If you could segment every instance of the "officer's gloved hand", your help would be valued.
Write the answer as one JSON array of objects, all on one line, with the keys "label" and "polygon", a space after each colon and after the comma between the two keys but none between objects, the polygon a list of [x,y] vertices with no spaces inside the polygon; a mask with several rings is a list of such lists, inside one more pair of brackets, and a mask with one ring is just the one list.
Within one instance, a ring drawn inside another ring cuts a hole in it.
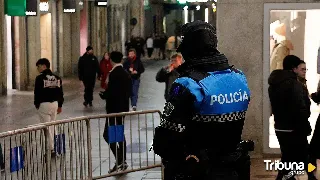
[{"label": "officer's gloved hand", "polygon": [[201,168],[201,163],[198,157],[194,155],[190,155],[186,157],[186,171],[188,175],[195,177],[199,176],[199,174],[203,174],[203,168]]},{"label": "officer's gloved hand", "polygon": [[191,160],[189,161],[194,161],[199,162],[200,161],[197,156],[193,155],[188,155],[190,156],[186,157],[186,161]]}]

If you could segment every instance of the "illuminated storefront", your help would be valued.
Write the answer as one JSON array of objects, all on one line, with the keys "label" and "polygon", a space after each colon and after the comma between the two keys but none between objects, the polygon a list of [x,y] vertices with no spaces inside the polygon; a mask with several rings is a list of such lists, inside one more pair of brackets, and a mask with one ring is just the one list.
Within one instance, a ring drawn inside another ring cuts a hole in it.
[{"label": "illuminated storefront", "polygon": [[40,18],[40,31],[41,51],[41,57],[49,59],[50,63],[52,64],[51,68],[56,68],[56,63],[53,63],[52,46],[52,15],[50,7],[51,7],[48,0],[41,0],[39,4]]},{"label": "illuminated storefront", "polygon": [[[264,32],[264,70],[266,78],[271,70],[272,70],[270,66],[271,61],[270,54],[272,54],[274,44],[279,43],[285,40],[292,42],[293,48],[290,53],[299,57],[306,62],[307,70],[306,78],[307,80],[307,86],[310,93],[316,92],[319,79],[320,70],[318,67],[320,62],[318,56],[320,57],[320,34],[318,33],[320,30],[320,25],[318,24],[320,15],[320,4],[286,3],[278,4],[266,4],[264,11],[265,15]],[[274,152],[278,151],[279,145],[277,138],[274,131],[274,125],[273,116],[270,116],[269,100],[265,98],[264,105],[264,115],[265,121],[264,126],[267,126],[268,130],[264,135],[264,139],[268,142],[269,151]],[[311,114],[309,121],[314,130],[315,125],[320,109],[312,100],[311,110]],[[264,96],[268,98],[267,90],[264,91]],[[267,88],[267,82],[264,82],[264,87]],[[308,136],[308,140],[310,140],[312,136]]]}]

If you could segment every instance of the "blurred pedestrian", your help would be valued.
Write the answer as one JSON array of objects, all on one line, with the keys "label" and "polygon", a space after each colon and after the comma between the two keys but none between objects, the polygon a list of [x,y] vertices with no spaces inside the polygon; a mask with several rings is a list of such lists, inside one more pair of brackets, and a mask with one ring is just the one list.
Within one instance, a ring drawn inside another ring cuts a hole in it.
[{"label": "blurred pedestrian", "polygon": [[111,69],[112,69],[112,65],[109,57],[109,53],[107,52],[106,51],[101,61],[100,60],[100,65],[101,81],[101,88],[105,89],[106,91],[107,87],[107,78],[109,74]]},{"label": "blurred pedestrian", "polygon": [[153,41],[154,43],[152,36],[150,36],[147,38],[146,45],[147,45],[148,57],[151,58],[154,48],[153,45]]},{"label": "blurred pedestrian", "polygon": [[140,84],[140,78],[142,73],[144,73],[145,69],[143,64],[141,60],[136,56],[136,52],[134,49],[130,49],[127,61],[124,62],[124,69],[126,69],[129,74],[130,74],[132,82],[131,104],[133,112],[134,111],[136,111],[137,107],[138,96]]},{"label": "blurred pedestrian", "polygon": [[96,56],[94,56],[93,52],[93,48],[90,46],[88,46],[85,53],[79,58],[78,67],[78,72],[79,80],[82,81],[85,87],[84,94],[84,100],[83,104],[86,108],[89,105],[91,108],[93,105],[92,103],[93,99],[93,93],[95,85],[96,79],[96,78],[100,79],[100,69],[99,62]]},{"label": "blurred pedestrian", "polygon": [[182,63],[183,62],[181,54],[173,54],[175,55],[171,56],[171,60],[169,65],[160,69],[157,74],[156,76],[156,80],[159,82],[165,82],[165,91],[164,96],[167,102],[169,99],[169,92],[173,83],[179,76],[179,74],[177,70],[176,70]]}]

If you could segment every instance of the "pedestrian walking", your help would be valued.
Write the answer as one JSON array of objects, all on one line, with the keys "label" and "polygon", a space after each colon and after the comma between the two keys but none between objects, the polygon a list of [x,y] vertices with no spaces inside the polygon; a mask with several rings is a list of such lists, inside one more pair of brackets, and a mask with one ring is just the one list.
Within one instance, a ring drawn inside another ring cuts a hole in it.
[{"label": "pedestrian walking", "polygon": [[98,60],[96,56],[94,56],[93,52],[93,48],[90,46],[88,46],[85,53],[79,58],[78,67],[78,72],[79,80],[83,82],[85,88],[84,91],[84,100],[83,104],[86,108],[89,105],[91,108],[93,105],[92,103],[93,99],[93,95],[96,79],[96,78],[100,79],[100,69]]},{"label": "pedestrian walking", "polygon": [[142,73],[144,73],[145,69],[142,62],[136,55],[136,53],[134,49],[130,49],[129,51],[129,55],[127,61],[124,62],[124,69],[130,74],[132,82],[131,104],[133,112],[134,111],[136,111],[137,107],[138,96],[140,84],[140,78]]},{"label": "pedestrian walking", "polygon": [[161,68],[158,72],[156,76],[156,81],[161,82],[159,83],[165,82],[165,91],[164,96],[166,100],[169,100],[169,92],[174,81],[179,77],[179,73],[177,72],[177,68],[183,63],[182,56],[181,54],[173,54],[175,55],[171,56],[171,62],[168,66]]},{"label": "pedestrian walking", "polygon": [[[50,69],[50,64],[49,60],[45,58],[41,58],[36,62],[37,69],[40,74],[36,78],[35,82],[34,95],[34,104],[38,112],[40,119],[41,123],[51,122],[56,120],[56,116],[62,112],[62,107],[64,100],[63,94],[62,81],[60,77],[52,73]],[[54,126],[49,127],[50,141],[49,143],[51,150],[53,156],[56,152],[54,150]]]},{"label": "pedestrian walking", "polygon": [[[309,180],[314,180],[315,178],[312,172],[308,172],[308,143],[307,136],[311,135],[311,127],[308,119],[311,113],[310,108],[311,103],[309,97],[307,89],[302,82],[298,81],[299,75],[304,78],[305,74],[303,68],[306,64],[299,57],[292,55],[287,55],[283,61],[283,69],[273,70],[268,80],[269,86],[268,93],[269,91],[269,97],[271,104],[272,111],[274,115],[274,123],[275,132],[279,142],[281,153],[281,162],[286,163],[296,162],[297,163],[303,162],[305,165],[305,170],[307,171]],[[276,179],[281,180],[285,178],[289,180],[294,180],[296,174],[292,170],[284,169],[279,171]]]},{"label": "pedestrian walking", "polygon": [[[110,55],[111,62],[113,67],[109,75],[108,87],[106,91],[106,110],[108,114],[112,113],[129,112],[129,100],[131,93],[131,89],[132,85],[129,73],[123,68],[122,61],[123,56],[121,52],[113,51]],[[111,173],[121,170],[126,170],[128,166],[126,162],[126,141],[123,132],[121,133],[122,137],[113,137],[115,133],[120,135],[114,131],[121,129],[124,131],[124,116],[114,117],[106,118],[106,122],[104,131],[103,136],[105,140],[109,145],[114,156],[115,156],[116,160],[115,166],[108,171]]]}]

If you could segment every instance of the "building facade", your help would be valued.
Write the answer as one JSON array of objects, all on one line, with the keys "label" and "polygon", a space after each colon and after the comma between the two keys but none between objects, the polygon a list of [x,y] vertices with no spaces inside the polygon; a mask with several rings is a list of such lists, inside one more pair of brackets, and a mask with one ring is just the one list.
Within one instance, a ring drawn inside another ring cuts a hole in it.
[{"label": "building facade", "polygon": [[183,24],[197,20],[205,21],[215,26],[216,24],[216,0],[199,0],[201,1],[194,0],[190,1],[180,0],[144,0],[148,1],[149,7],[145,10],[146,16],[145,22],[153,26],[146,26],[146,35],[166,33],[169,36],[175,36],[175,30],[176,22]]},{"label": "building facade", "polygon": [[[320,36],[319,32],[320,26],[318,23],[320,15],[320,2],[317,0],[259,0],[255,1],[239,0],[226,0],[217,2],[217,28],[219,43],[219,48],[229,59],[232,64],[244,71],[248,78],[249,85],[252,92],[251,101],[245,125],[244,134],[244,139],[253,139],[256,144],[256,148],[255,152],[257,155],[268,154],[276,154],[280,153],[278,142],[274,132],[273,123],[273,116],[271,115],[270,104],[268,96],[268,78],[272,70],[270,66],[272,59],[270,56],[273,50],[275,44],[287,40],[293,44],[293,48],[290,53],[299,57],[305,60],[308,69],[306,77],[308,89],[310,93],[316,92],[319,79],[320,70],[319,70]],[[319,108],[316,104],[312,103],[311,110],[310,124],[314,128],[319,112]]]},{"label": "building facade", "polygon": [[[51,70],[63,77],[72,76],[77,74],[77,65],[79,57],[85,52],[85,48],[89,45],[93,46],[95,54],[100,58],[106,52],[116,50],[124,52],[124,42],[133,34],[137,36],[143,35],[144,31],[144,25],[143,0],[109,0],[108,6],[96,6],[94,0],[88,1],[76,0],[75,12],[65,12],[63,0],[37,0],[39,5],[37,9],[37,16],[7,16],[4,12],[4,1],[0,1],[0,75],[0,90],[1,94],[6,94],[8,90],[12,89],[23,90],[29,90],[33,89],[35,78],[38,74],[36,66],[36,61],[40,58],[48,58],[51,63]],[[130,17],[135,17],[139,22],[135,27],[130,26]]]}]

